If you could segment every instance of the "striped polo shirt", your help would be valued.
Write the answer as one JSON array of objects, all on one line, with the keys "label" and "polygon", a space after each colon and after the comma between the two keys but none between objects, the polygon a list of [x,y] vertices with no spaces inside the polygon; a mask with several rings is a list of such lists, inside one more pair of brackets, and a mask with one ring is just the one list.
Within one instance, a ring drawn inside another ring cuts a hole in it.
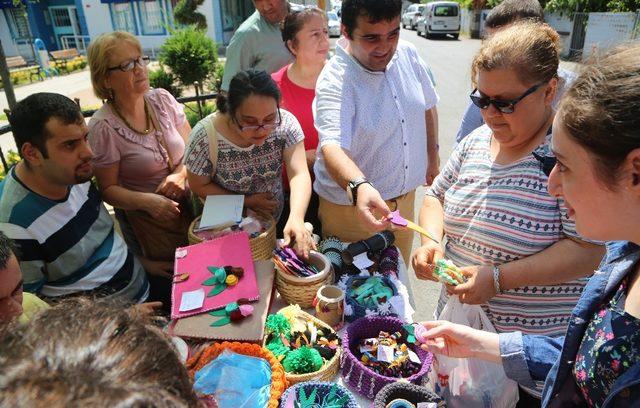
[{"label": "striped polo shirt", "polygon": [[[460,266],[487,264],[500,265],[535,254],[568,236],[577,237],[574,222],[568,218],[562,200],[551,196],[547,190],[548,178],[542,171],[540,164],[531,154],[507,165],[496,164],[489,155],[492,132],[486,124],[474,131],[457,146],[443,170],[426,193],[437,198],[443,203],[444,215],[444,228],[447,240],[444,256]],[[489,300],[484,308],[498,333],[520,331],[526,334],[544,335],[554,337],[564,335],[573,309],[579,299],[587,278],[556,285],[522,287],[506,291]],[[551,138],[549,134],[546,139],[534,152],[543,156],[552,156],[549,146]],[[536,390],[528,390],[539,397],[544,382],[537,382]],[[437,310],[442,310],[447,297],[444,289]]]},{"label": "striped polo shirt", "polygon": [[32,191],[17,178],[14,167],[0,184],[0,230],[15,242],[22,272],[25,291],[52,298],[78,294],[119,297],[132,302],[142,302],[148,297],[149,284],[142,266],[128,249],[120,236],[115,232],[113,221],[101,200],[100,194],[91,182],[70,186],[67,197],[58,201],[49,199]]}]

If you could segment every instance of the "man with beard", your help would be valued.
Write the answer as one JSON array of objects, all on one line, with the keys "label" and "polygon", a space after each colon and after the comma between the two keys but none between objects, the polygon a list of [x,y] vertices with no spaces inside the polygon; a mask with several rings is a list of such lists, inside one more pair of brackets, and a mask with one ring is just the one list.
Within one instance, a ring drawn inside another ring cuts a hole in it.
[{"label": "man with beard", "polygon": [[23,160],[11,169],[0,185],[0,230],[13,240],[17,248],[25,291],[53,299],[80,294],[117,297],[136,303],[147,300],[149,285],[143,268],[114,229],[114,224],[105,207],[96,188],[90,181],[92,177],[91,159],[93,155],[87,140],[88,129],[78,105],[67,97],[52,93],[36,93],[22,100],[10,113],[9,119],[19,152]]},{"label": "man with beard", "polygon": [[256,11],[246,20],[240,26],[234,34],[226,50],[226,63],[221,88],[224,92],[228,91],[230,80],[239,72],[252,68],[265,71],[269,74],[273,73],[293,61],[293,57],[286,47],[281,35],[280,24],[289,11],[289,5],[287,0],[253,0]]},{"label": "man with beard", "polygon": [[[324,236],[336,236],[343,241],[356,241],[366,238],[376,231],[390,227],[388,216],[390,211],[398,210],[406,219],[414,220],[415,189],[423,183],[430,183],[438,173],[437,96],[425,64],[412,44],[399,40],[401,0],[345,0],[342,4],[342,37],[337,43],[336,54],[326,65],[317,81],[314,116],[320,142],[317,160],[314,169],[316,177],[313,189],[320,195],[319,214]],[[395,241],[406,261],[410,255],[413,238],[411,230],[395,231]]]}]

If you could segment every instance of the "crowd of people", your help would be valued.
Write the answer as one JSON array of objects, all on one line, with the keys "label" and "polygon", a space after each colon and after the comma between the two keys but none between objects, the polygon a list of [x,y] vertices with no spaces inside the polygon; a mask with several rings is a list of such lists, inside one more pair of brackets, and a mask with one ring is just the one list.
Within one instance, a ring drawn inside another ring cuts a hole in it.
[{"label": "crowd of people", "polygon": [[[498,333],[489,333],[442,321],[426,322],[425,347],[436,354],[498,362],[520,386],[520,406],[632,406],[640,401],[640,246],[638,207],[640,203],[640,45],[629,43],[591,61],[577,74],[559,67],[560,36],[546,23],[538,0],[504,0],[487,17],[488,35],[472,62],[470,103],[461,122],[454,151],[440,166],[437,104],[439,100],[429,67],[412,44],[399,39],[401,0],[343,0],[342,35],[330,60],[327,16],[315,6],[292,12],[286,0],[252,0],[257,11],[238,28],[227,49],[225,71],[215,111],[191,128],[179,103],[166,90],[149,88],[148,59],[136,37],[120,31],[93,38],[87,53],[94,93],[105,102],[86,125],[78,104],[57,93],[36,93],[19,102],[8,116],[21,159],[0,185],[0,384],[0,406],[69,405],[198,406],[183,364],[152,313],[169,307],[175,247],[187,245],[187,230],[195,217],[193,201],[212,195],[243,194],[245,208],[271,215],[278,224],[278,233],[304,258],[316,245],[304,222],[309,220],[323,237],[334,236],[345,242],[363,240],[377,231],[392,229],[400,253],[419,279],[435,280],[432,273],[437,260],[448,259],[461,267],[467,281],[457,286],[443,285],[436,315],[452,295],[464,303],[481,305]],[[413,232],[391,227],[390,213],[396,210],[413,221],[417,187],[427,186],[417,220],[439,243],[425,237],[413,252]],[[111,218],[104,203],[115,208]]]}]

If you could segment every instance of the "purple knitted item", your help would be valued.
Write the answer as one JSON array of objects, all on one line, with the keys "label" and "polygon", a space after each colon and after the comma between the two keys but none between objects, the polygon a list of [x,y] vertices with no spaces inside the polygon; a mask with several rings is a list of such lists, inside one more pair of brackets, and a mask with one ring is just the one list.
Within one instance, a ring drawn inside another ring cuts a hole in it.
[{"label": "purple knitted item", "polygon": [[[394,317],[368,316],[356,320],[347,327],[343,335],[342,342],[344,352],[341,357],[341,370],[344,381],[363,396],[373,399],[380,389],[386,385],[400,380],[399,378],[383,376],[362,364],[353,352],[358,352],[359,341],[364,338],[378,337],[380,331],[392,333],[398,331],[403,332],[403,321]],[[428,372],[431,366],[432,354],[414,345],[409,345],[423,363],[419,372],[409,377],[402,379],[415,384],[420,384],[422,379]]]}]

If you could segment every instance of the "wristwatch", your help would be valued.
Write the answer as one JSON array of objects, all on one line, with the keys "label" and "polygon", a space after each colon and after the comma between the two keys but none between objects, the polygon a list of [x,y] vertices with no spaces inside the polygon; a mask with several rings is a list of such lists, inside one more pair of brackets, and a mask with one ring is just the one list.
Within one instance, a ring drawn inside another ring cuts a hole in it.
[{"label": "wristwatch", "polygon": [[347,196],[352,205],[356,206],[357,202],[357,190],[359,186],[366,183],[372,185],[365,177],[360,178],[349,181],[346,191],[347,192]]}]

